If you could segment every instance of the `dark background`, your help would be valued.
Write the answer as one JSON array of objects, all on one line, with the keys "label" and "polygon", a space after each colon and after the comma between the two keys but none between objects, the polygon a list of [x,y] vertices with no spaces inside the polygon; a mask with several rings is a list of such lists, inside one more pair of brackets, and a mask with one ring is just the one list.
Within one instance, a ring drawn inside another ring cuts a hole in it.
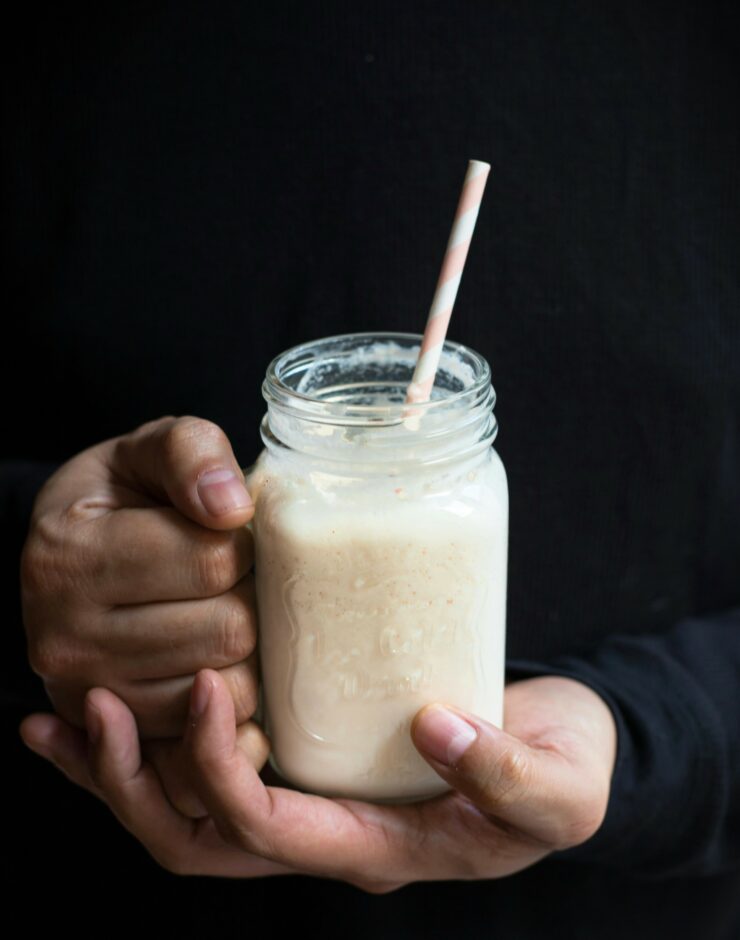
[{"label": "dark background", "polygon": [[259,451],[260,385],[267,362],[285,347],[323,335],[372,329],[422,330],[468,158],[487,160],[493,167],[448,335],[487,356],[498,396],[499,450],[509,475],[511,502],[508,650],[512,656],[540,657],[588,649],[608,634],[661,632],[681,618],[740,605],[740,522],[734,473],[738,452],[738,46],[735,3],[518,2],[483,3],[132,3],[35,5],[13,15],[4,33],[2,145],[4,339],[2,465],[6,634],[2,666],[6,885],[31,886],[36,902],[20,906],[12,889],[8,908],[35,925],[84,922],[90,932],[112,922],[177,928],[276,929],[299,910],[305,927],[334,935],[434,936],[740,937],[737,875],[644,881],[625,872],[553,860],[503,882],[410,887],[377,899],[346,886],[300,877],[246,882],[176,877],[163,872],[99,804],[22,746],[16,728],[24,714],[48,707],[40,681],[28,669],[17,597],[17,559],[34,490],[53,466],[87,446],[163,414],[196,414],[220,423],[245,466]]}]

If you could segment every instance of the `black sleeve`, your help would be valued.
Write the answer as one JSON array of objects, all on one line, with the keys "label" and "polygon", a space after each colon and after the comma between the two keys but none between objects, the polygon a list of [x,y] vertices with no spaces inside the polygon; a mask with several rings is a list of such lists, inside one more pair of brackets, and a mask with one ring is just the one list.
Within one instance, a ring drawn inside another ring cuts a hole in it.
[{"label": "black sleeve", "polygon": [[740,607],[714,616],[682,619],[670,632],[659,635],[620,635],[609,638],[588,655],[565,656],[543,663],[515,659],[506,664],[510,680],[543,674],[567,676],[587,684],[607,702],[615,718],[618,734],[618,750],[610,798],[603,826],[589,841],[556,855],[563,859],[605,864],[648,877],[699,876],[725,872],[740,865]]},{"label": "black sleeve", "polygon": [[0,521],[2,525],[3,562],[1,580],[5,600],[3,615],[5,635],[0,670],[0,706],[5,714],[11,710],[15,717],[36,710],[53,710],[47,697],[41,680],[28,665],[26,638],[21,615],[19,562],[35,498],[42,485],[61,464],[46,461],[0,460]]}]

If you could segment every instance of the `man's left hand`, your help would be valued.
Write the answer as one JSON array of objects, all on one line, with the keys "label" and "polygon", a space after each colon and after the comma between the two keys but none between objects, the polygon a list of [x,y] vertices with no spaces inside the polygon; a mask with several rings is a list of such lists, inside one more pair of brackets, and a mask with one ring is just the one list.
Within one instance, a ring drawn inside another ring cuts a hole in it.
[{"label": "man's left hand", "polygon": [[499,878],[529,867],[553,852],[587,841],[599,828],[606,812],[618,738],[611,710],[589,687],[568,678],[544,677],[510,683],[505,696],[506,731],[455,708],[427,705],[416,714],[411,730],[415,746],[434,769],[454,790],[418,804],[380,805],[349,799],[331,799],[265,784],[244,749],[238,746],[233,700],[219,672],[205,668],[196,675],[191,695],[191,715],[182,743],[181,765],[188,768],[190,783],[209,815],[196,819],[183,815],[169,802],[154,767],[142,757],[134,716],[126,704],[111,691],[98,687],[88,691],[84,707],[88,735],[53,715],[28,715],[19,728],[26,744],[53,761],[68,777],[105,801],[120,821],[163,867],[175,873],[237,877],[300,873],[343,880],[371,893],[386,893],[414,881]]}]

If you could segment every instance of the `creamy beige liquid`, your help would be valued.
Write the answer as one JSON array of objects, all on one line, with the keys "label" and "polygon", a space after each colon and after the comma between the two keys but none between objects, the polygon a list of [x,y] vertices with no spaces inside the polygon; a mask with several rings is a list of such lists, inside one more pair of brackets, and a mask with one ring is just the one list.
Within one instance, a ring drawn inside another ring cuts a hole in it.
[{"label": "creamy beige liquid", "polygon": [[273,745],[271,760],[278,773],[299,787],[322,794],[384,801],[425,798],[449,789],[412,746],[409,730],[414,713],[427,702],[446,701],[501,725],[503,705],[508,508],[506,475],[493,448],[475,466],[441,482],[384,478],[345,489],[331,486],[320,474],[298,475],[263,450],[247,481],[257,505],[253,523],[265,727]]}]

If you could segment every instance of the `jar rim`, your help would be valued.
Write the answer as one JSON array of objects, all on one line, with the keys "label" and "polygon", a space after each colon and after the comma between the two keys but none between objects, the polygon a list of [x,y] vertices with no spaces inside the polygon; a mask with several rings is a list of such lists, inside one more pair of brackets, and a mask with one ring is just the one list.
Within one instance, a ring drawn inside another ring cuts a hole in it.
[{"label": "jar rim", "polygon": [[386,402],[379,404],[362,404],[333,401],[299,391],[288,384],[284,378],[321,360],[316,350],[335,349],[338,355],[348,355],[355,349],[369,348],[377,343],[396,344],[413,353],[422,344],[422,334],[396,331],[365,331],[327,336],[294,345],[275,356],[268,365],[262,387],[263,396],[267,402],[290,407],[296,407],[303,413],[311,413],[318,420],[329,420],[354,416],[375,423],[379,419],[395,423],[410,411],[421,416],[435,410],[445,410],[468,401],[476,401],[483,395],[492,392],[490,367],[484,356],[464,344],[448,339],[444,340],[438,371],[443,367],[445,359],[462,363],[471,373],[473,379],[461,389],[450,394],[416,403]]}]

